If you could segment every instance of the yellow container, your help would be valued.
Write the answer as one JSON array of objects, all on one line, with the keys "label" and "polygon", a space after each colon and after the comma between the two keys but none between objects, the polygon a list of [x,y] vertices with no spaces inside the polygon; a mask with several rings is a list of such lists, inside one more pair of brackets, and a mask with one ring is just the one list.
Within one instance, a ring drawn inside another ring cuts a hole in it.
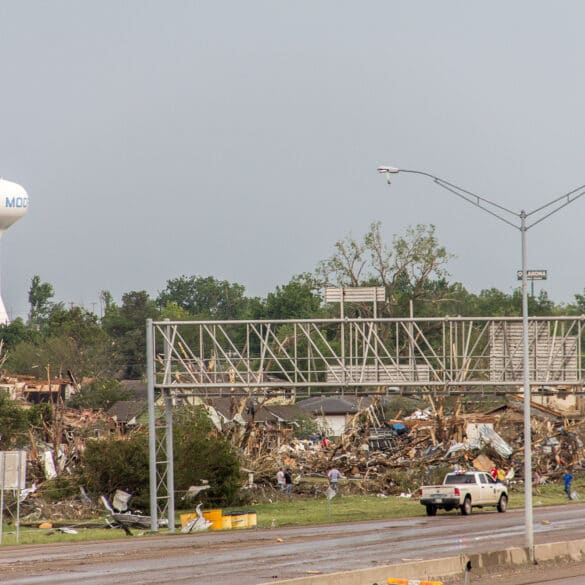
[{"label": "yellow container", "polygon": [[251,528],[256,528],[257,526],[257,516],[256,512],[252,511],[248,511],[247,515],[248,517],[248,527]]},{"label": "yellow container", "polygon": [[211,523],[210,530],[219,530],[223,529],[222,522],[223,517],[221,509],[211,509],[213,510],[203,511],[203,517]]},{"label": "yellow container", "polygon": [[196,518],[197,518],[197,514],[182,514],[180,515],[181,527],[183,528],[192,520]]},{"label": "yellow container", "polygon": [[248,527],[248,516],[247,512],[239,511],[237,512],[232,512],[231,515],[232,529],[242,529]]},{"label": "yellow container", "polygon": [[232,517],[229,515],[225,515],[227,516],[222,516],[221,521],[222,521],[221,525],[221,529],[226,530],[228,530],[232,528]]}]

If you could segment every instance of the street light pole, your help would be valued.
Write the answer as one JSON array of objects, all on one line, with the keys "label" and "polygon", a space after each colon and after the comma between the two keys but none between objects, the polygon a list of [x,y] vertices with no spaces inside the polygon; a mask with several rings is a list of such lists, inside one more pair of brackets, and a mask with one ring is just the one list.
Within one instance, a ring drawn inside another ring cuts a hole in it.
[{"label": "street light pole", "polygon": [[529,364],[528,306],[527,287],[527,276],[526,213],[523,209],[520,214],[522,287],[522,333],[523,355],[523,382],[524,404],[524,487],[525,509],[525,529],[526,545],[531,563],[535,561],[534,552],[533,512],[532,491],[532,463],[531,410],[531,394]]},{"label": "street light pole", "polygon": [[[386,176],[389,185],[391,175],[401,173],[408,173],[420,175],[431,179],[434,183],[493,216],[521,232],[522,303],[523,386],[524,400],[524,487],[525,509],[525,527],[526,545],[531,563],[535,561],[534,550],[532,487],[531,389],[530,383],[529,354],[528,304],[527,289],[527,255],[526,232],[533,227],[572,202],[585,195],[585,185],[580,186],[563,195],[552,200],[544,205],[529,212],[522,210],[518,213],[465,189],[429,173],[417,170],[409,170],[388,166],[380,166],[377,171]],[[527,219],[535,215],[534,221],[529,225]]]}]

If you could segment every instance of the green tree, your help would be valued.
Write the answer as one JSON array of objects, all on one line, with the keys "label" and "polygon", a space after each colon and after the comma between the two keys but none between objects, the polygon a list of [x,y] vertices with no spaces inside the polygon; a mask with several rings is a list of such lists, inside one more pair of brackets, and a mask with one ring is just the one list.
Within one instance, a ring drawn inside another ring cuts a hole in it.
[{"label": "green tree", "polygon": [[73,395],[66,405],[72,408],[83,409],[100,409],[107,410],[118,401],[129,400],[133,399],[133,393],[123,388],[119,381],[111,379],[99,379],[86,384],[82,385],[80,391]]},{"label": "green tree", "polygon": [[173,301],[164,306],[161,312],[161,319],[168,319],[172,321],[188,321],[193,320],[193,316],[184,308],[180,306],[175,302]]},{"label": "green tree", "polygon": [[8,353],[5,366],[8,371],[23,375],[28,375],[36,377],[43,377],[44,367],[41,356],[41,351],[38,344],[24,341],[16,344]]},{"label": "green tree", "polygon": [[44,372],[47,368],[50,375],[64,377],[69,370],[78,381],[85,376],[94,377],[111,377],[115,373],[116,361],[115,349],[110,338],[99,324],[95,315],[79,307],[65,308],[61,302],[53,305],[45,317],[42,333],[38,333],[29,341],[24,341],[15,345],[8,354],[7,365],[11,371],[21,374],[28,374],[44,378]]},{"label": "green tree", "polygon": [[151,299],[146,291],[132,291],[122,296],[122,305],[118,306],[113,303],[106,307],[106,312],[102,321],[103,328],[111,337],[114,341],[115,347],[122,361],[120,369],[123,376],[133,379],[139,379],[145,371],[146,349],[146,322],[148,318],[157,319],[159,315],[155,302]]},{"label": "green tree", "polygon": [[220,320],[239,319],[245,314],[249,300],[245,297],[245,288],[240,284],[217,280],[213,277],[182,276],[168,281],[166,287],[159,295],[157,299],[158,306],[164,309],[169,303],[174,303],[195,317],[205,319],[216,319]]},{"label": "green tree", "polygon": [[582,293],[576,293],[574,296],[574,303],[569,304],[566,308],[566,313],[570,315],[585,315],[585,288]]},{"label": "green tree", "polygon": [[29,429],[33,426],[40,424],[41,409],[37,407],[31,408],[23,408],[0,392],[0,450],[8,450],[21,448],[29,444],[30,439],[29,434]]},{"label": "green tree", "polygon": [[514,298],[509,294],[503,292],[495,288],[481,290],[475,300],[475,304],[478,316],[514,316],[518,314],[518,308],[515,304]]},{"label": "green tree", "polygon": [[242,479],[237,455],[231,444],[224,436],[214,433],[208,417],[202,408],[185,407],[176,411],[173,436],[174,452],[175,486],[178,491],[186,491],[192,485],[200,485],[203,480],[209,481],[210,488],[199,494],[201,500],[218,506],[237,504]]},{"label": "green tree", "polygon": [[31,342],[37,339],[38,335],[36,330],[26,325],[22,319],[19,317],[8,323],[0,324],[0,339],[3,341],[5,350],[9,350],[21,342]]},{"label": "green tree", "polygon": [[46,332],[48,336],[63,336],[70,337],[81,343],[86,343],[90,342],[98,335],[103,333],[97,318],[94,314],[81,307],[73,306],[68,310],[61,304],[56,304],[50,311],[47,316],[47,330]]},{"label": "green tree", "polygon": [[313,318],[318,317],[321,309],[322,299],[319,293],[319,285],[313,276],[307,273],[295,276],[286,284],[267,295],[264,308],[265,318],[272,319]]},{"label": "green tree", "polygon": [[114,305],[113,295],[107,290],[102,290],[99,295],[99,299],[102,307],[103,313],[107,313]]},{"label": "green tree", "polygon": [[[232,505],[238,503],[241,480],[239,461],[233,448],[224,436],[213,434],[209,420],[201,409],[186,407],[174,411],[174,453],[175,489],[179,492],[186,492],[191,485],[200,485],[203,479],[209,481],[211,488],[199,494],[201,500],[216,505]],[[132,505],[147,507],[149,494],[148,439],[146,432],[139,432],[124,440],[111,439],[88,441],[82,458],[83,480],[90,493],[97,495],[104,494],[111,497],[117,488],[133,494]]]},{"label": "green tree", "polygon": [[29,319],[29,325],[40,329],[48,317],[52,305],[51,300],[54,295],[54,290],[52,285],[41,281],[40,275],[34,275],[32,279],[29,291],[28,298],[30,306]]},{"label": "green tree", "polygon": [[111,499],[117,489],[123,490],[133,495],[131,503],[133,507],[139,506],[148,509],[149,497],[149,471],[148,438],[146,433],[137,433],[124,440],[116,440],[115,438],[91,440],[86,442],[81,462],[82,468],[82,480],[89,492],[94,496],[105,495]]}]

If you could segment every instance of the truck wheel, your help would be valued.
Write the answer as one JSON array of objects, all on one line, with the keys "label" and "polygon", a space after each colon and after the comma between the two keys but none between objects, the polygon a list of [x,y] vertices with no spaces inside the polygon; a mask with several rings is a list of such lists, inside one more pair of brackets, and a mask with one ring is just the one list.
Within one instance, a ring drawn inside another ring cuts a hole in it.
[{"label": "truck wheel", "polygon": [[435,516],[437,513],[437,508],[435,505],[429,504],[430,505],[426,505],[426,512],[427,516]]},{"label": "truck wheel", "polygon": [[470,496],[466,496],[464,502],[461,506],[461,511],[462,515],[470,515],[472,511],[472,507],[471,498]]},{"label": "truck wheel", "polygon": [[497,505],[497,511],[501,513],[506,512],[507,508],[507,503],[508,499],[506,495],[502,494]]}]

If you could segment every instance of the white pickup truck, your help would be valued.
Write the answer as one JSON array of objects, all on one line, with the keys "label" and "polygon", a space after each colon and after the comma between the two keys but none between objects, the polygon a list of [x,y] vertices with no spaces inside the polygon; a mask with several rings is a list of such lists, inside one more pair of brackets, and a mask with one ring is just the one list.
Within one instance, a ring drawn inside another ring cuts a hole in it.
[{"label": "white pickup truck", "polygon": [[460,471],[446,474],[442,485],[422,486],[419,491],[420,503],[426,507],[427,516],[435,516],[439,508],[448,511],[459,508],[463,515],[470,515],[473,507],[496,506],[498,512],[505,512],[507,508],[508,498],[507,486],[493,479],[489,473],[476,471]]}]

